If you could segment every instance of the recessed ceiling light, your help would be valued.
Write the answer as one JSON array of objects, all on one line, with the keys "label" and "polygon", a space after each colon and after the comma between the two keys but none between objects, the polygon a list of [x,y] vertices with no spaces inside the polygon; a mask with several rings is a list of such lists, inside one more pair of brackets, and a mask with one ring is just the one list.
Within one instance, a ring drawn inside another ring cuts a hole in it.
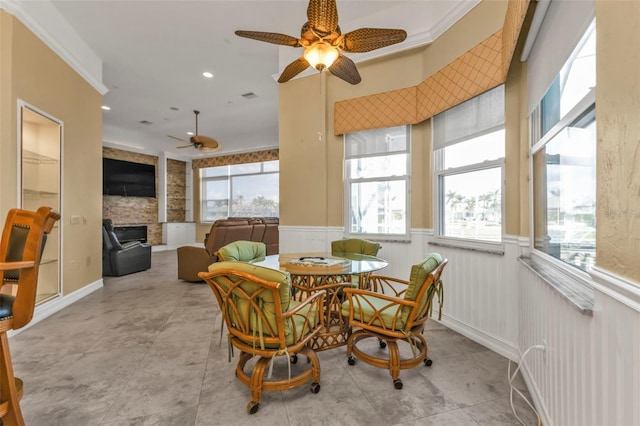
[{"label": "recessed ceiling light", "polygon": [[104,105],[102,105],[102,110],[108,111],[112,109],[108,106]]},{"label": "recessed ceiling light", "polygon": [[203,72],[203,76],[207,78],[213,78],[213,73],[206,71],[208,72]]},{"label": "recessed ceiling light", "polygon": [[186,134],[191,136],[195,134],[192,132],[186,132],[188,133]]}]

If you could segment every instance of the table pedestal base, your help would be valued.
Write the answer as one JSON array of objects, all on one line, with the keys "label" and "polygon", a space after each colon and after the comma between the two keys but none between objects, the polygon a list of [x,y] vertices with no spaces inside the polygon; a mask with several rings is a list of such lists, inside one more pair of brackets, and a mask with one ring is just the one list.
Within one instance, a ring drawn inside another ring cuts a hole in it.
[{"label": "table pedestal base", "polygon": [[344,297],[343,288],[352,286],[352,275],[292,275],[292,284],[294,292],[293,296],[295,300],[304,300],[312,294],[321,290],[326,290],[324,326],[310,345],[313,350],[318,351],[332,349],[346,344],[351,331],[347,321],[341,316],[341,307]]}]

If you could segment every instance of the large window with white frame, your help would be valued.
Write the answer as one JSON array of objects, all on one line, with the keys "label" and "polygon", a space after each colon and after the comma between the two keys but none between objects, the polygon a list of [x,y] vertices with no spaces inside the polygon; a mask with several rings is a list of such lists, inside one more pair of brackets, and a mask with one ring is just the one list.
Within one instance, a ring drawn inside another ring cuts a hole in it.
[{"label": "large window with white frame", "polygon": [[258,216],[279,217],[279,160],[272,161],[220,166],[200,169],[201,187],[201,222],[212,222],[218,219],[230,217],[251,217]]},{"label": "large window with white frame", "polygon": [[410,126],[400,126],[396,127],[363,131],[345,135],[345,221],[347,234],[351,236],[379,239],[408,239],[410,220],[409,216],[410,164]]},{"label": "large window with white frame", "polygon": [[595,44],[596,38],[595,23],[592,23],[556,77],[540,103],[530,116],[531,136],[532,145],[531,149],[533,184],[533,247],[537,250],[588,272],[595,262],[596,224],[596,131],[595,98],[596,73],[595,62]]},{"label": "large window with white frame", "polygon": [[437,237],[478,242],[498,243],[502,241],[503,229],[502,211],[503,201],[503,171],[505,148],[504,112],[504,86],[501,85],[433,117],[435,221],[435,230]]}]

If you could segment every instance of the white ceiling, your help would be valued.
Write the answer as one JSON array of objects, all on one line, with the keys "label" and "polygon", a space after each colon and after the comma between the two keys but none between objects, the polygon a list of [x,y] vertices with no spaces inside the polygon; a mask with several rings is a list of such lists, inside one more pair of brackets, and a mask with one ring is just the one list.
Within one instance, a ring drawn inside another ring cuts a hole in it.
[{"label": "white ceiling", "polygon": [[[102,102],[112,109],[103,113],[103,137],[105,145],[157,155],[160,151],[177,158],[207,155],[192,148],[176,149],[181,143],[166,136],[171,135],[188,139],[186,132],[195,130],[194,109],[200,110],[198,133],[217,139],[222,145],[219,155],[278,147],[278,84],[274,79],[287,64],[301,55],[301,49],[283,47],[235,36],[234,31],[240,29],[277,32],[299,37],[302,24],[306,21],[307,0],[268,1],[118,0],[0,0],[20,3],[34,15],[52,5],[77,34],[102,61],[102,82],[107,89]],[[477,4],[479,0],[360,1],[338,0],[339,23],[343,33],[362,27],[401,28],[408,32],[407,40],[400,44],[366,54],[348,54],[356,63],[365,59],[431,42]],[[39,25],[47,30],[47,12],[37,17]],[[205,70],[215,74],[214,79],[206,79],[201,75]],[[258,96],[253,99],[245,99],[241,95],[251,91]],[[140,124],[145,119],[153,124]]]}]

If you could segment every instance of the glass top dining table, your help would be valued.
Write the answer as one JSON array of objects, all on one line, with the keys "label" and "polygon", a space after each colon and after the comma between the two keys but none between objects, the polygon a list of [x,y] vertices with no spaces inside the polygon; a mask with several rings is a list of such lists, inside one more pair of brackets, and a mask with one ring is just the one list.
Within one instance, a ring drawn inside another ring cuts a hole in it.
[{"label": "glass top dining table", "polygon": [[292,296],[293,300],[304,300],[315,292],[325,290],[325,304],[324,327],[312,341],[311,348],[318,351],[334,348],[345,344],[351,331],[348,322],[341,316],[341,306],[345,299],[343,288],[357,286],[363,289],[367,284],[369,274],[387,266],[389,262],[376,257],[359,254],[344,254],[337,256],[326,253],[289,253],[268,256],[251,262],[256,265],[288,272],[291,276]]},{"label": "glass top dining table", "polygon": [[334,255],[327,253],[285,253],[281,254],[272,255],[250,262],[256,265],[288,272],[292,275],[358,275],[373,272],[382,269],[388,265],[388,262],[383,259],[368,255],[347,253],[339,255]]}]

